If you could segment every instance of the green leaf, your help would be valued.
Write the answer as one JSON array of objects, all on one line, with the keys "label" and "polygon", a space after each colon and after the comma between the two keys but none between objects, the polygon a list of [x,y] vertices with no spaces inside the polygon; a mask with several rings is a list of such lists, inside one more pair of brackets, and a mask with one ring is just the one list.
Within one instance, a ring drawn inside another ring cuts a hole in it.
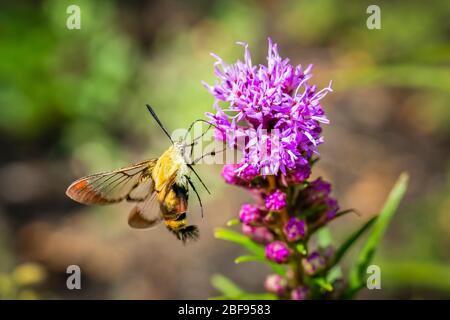
[{"label": "green leaf", "polygon": [[348,210],[344,210],[336,213],[335,218],[343,216],[349,213],[357,213],[355,214],[359,215],[356,211],[355,209],[346,209]]},{"label": "green leaf", "polygon": [[264,257],[264,248],[260,245],[247,237],[237,232],[228,229],[220,228],[215,229],[215,238],[230,241],[236,243],[244,247],[257,256]]},{"label": "green leaf", "polygon": [[262,261],[265,260],[261,257],[257,256],[251,256],[248,255],[244,256],[240,256],[236,258],[234,262],[237,264],[244,262],[258,261]]},{"label": "green leaf", "polygon": [[301,254],[305,256],[306,254],[307,256],[307,250],[304,244],[302,243],[300,243],[296,245],[296,250]]},{"label": "green leaf", "polygon": [[371,225],[375,222],[378,217],[373,217],[367,222],[358,230],[349,237],[348,238],[338,249],[335,253],[335,254],[332,261],[331,260],[330,266],[333,266],[339,263],[342,258],[348,250],[358,239]]},{"label": "green leaf", "polygon": [[326,291],[331,292],[333,291],[333,287],[331,283],[329,283],[325,278],[319,277],[321,278],[316,278],[313,280],[315,284]]},{"label": "green leaf", "polygon": [[215,236],[216,238],[236,243],[244,247],[255,255],[253,261],[256,261],[256,258],[265,263],[272,268],[272,270],[278,274],[283,275],[285,274],[286,270],[284,266],[274,263],[265,259],[265,251],[264,247],[245,236],[237,232],[228,229],[220,228],[215,229]]},{"label": "green leaf", "polygon": [[230,220],[229,220],[226,225],[229,227],[240,224],[242,222],[239,219],[235,218]]},{"label": "green leaf", "polygon": [[269,261],[263,257],[259,256],[253,256],[248,255],[244,256],[240,256],[235,259],[235,263],[237,264],[245,262],[249,262],[256,261],[265,263],[270,267],[271,267],[273,271],[280,275],[285,275],[286,271],[285,267]]},{"label": "green leaf", "polygon": [[214,274],[211,278],[211,283],[214,288],[223,294],[227,296],[233,296],[245,294],[243,290],[240,288],[233,282],[229,279],[223,275],[219,274]]},{"label": "green leaf", "polygon": [[325,248],[331,245],[332,241],[332,237],[329,228],[325,227],[322,227],[322,228],[318,230],[317,237],[319,247],[324,248]]},{"label": "green leaf", "polygon": [[342,269],[338,266],[334,266],[334,267],[330,269],[326,276],[326,281],[332,284],[333,283],[337,280],[343,277]]},{"label": "green leaf", "polygon": [[409,177],[406,173],[402,173],[398,179],[394,187],[390,193],[386,202],[365,244],[360,253],[356,264],[351,271],[350,276],[350,287],[345,297],[349,298],[353,297],[364,285],[365,273],[386,230],[388,225],[397,209],[402,198],[406,191]]}]

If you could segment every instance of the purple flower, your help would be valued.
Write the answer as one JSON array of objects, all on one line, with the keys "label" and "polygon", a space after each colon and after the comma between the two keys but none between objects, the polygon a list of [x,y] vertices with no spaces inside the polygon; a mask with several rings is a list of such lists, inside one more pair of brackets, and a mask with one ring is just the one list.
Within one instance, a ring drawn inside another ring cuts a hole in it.
[{"label": "purple flower", "polygon": [[299,166],[294,170],[289,172],[286,178],[286,182],[289,184],[298,184],[304,182],[309,177],[311,173],[311,169],[309,165],[301,165],[303,166]]},{"label": "purple flower", "polygon": [[302,261],[304,268],[305,272],[310,275],[312,275],[318,271],[324,268],[332,257],[334,253],[334,249],[330,246],[325,248],[321,248],[317,251],[314,251],[309,254],[307,258]]},{"label": "purple flower", "polygon": [[257,168],[252,165],[244,164],[237,168],[238,175],[239,177],[248,182],[249,182],[257,176],[259,175],[259,172]]},{"label": "purple flower", "polygon": [[246,164],[225,164],[222,170],[222,176],[228,184],[244,186],[248,186],[252,179],[259,175],[259,173],[256,168],[250,165]]},{"label": "purple flower", "polygon": [[[316,86],[309,84],[311,64],[304,70],[301,65],[293,66],[288,59],[281,58],[276,45],[269,39],[268,47],[267,65],[253,65],[247,44],[239,43],[245,47],[244,61],[239,61],[231,65],[225,64],[222,59],[214,55],[215,59],[214,69],[219,81],[212,86],[203,84],[215,98],[214,106],[216,110],[216,114],[206,113],[211,121],[227,135],[226,139],[230,147],[238,147],[238,143],[239,137],[245,137],[244,143],[239,148],[243,151],[245,162],[251,164],[263,175],[276,175],[280,171],[284,176],[289,171],[294,171],[301,166],[305,166],[313,153],[317,153],[317,146],[323,142],[320,124],[329,122],[324,113],[320,101],[327,93],[332,91],[331,85],[321,90],[317,90]],[[223,110],[219,105],[220,100],[228,105]]]},{"label": "purple flower", "polygon": [[305,300],[307,297],[309,289],[305,287],[298,287],[294,289],[293,289],[291,293],[291,299],[294,300]]},{"label": "purple flower", "polygon": [[290,250],[289,249],[285,243],[280,241],[275,241],[265,246],[267,247],[265,249],[265,254],[266,258],[279,264],[284,263],[288,260],[290,254]]},{"label": "purple flower", "polygon": [[287,280],[281,276],[277,274],[270,274],[266,279],[264,285],[267,291],[279,295],[283,295],[285,292],[287,288]]},{"label": "purple flower", "polygon": [[326,259],[319,252],[315,251],[314,250],[307,258],[303,260],[303,263],[304,269],[307,274],[312,275],[316,272],[324,267],[326,263]]},{"label": "purple flower", "polygon": [[325,181],[320,177],[310,183],[310,195],[309,197],[311,201],[312,202],[326,198],[330,195],[331,191],[331,184]]},{"label": "purple flower", "polygon": [[222,176],[226,182],[226,183],[231,184],[238,184],[239,178],[238,178],[236,173],[237,165],[233,164],[227,164],[223,166],[222,172]]},{"label": "purple flower", "polygon": [[[317,159],[318,147],[323,141],[321,124],[329,122],[322,108],[321,101],[331,89],[331,85],[321,90],[310,84],[312,64],[305,69],[300,65],[294,66],[286,59],[280,57],[277,47],[269,38],[267,64],[253,64],[248,47],[244,42],[244,59],[233,64],[226,64],[216,55],[214,68],[218,81],[213,85],[203,84],[214,97],[214,112],[206,114],[214,128],[214,137],[235,151],[242,151],[242,158],[234,164],[225,165],[221,174],[227,183],[243,187],[253,195],[255,204],[243,204],[238,216],[242,224],[242,232],[246,237],[265,246],[265,261],[285,264],[286,274],[282,276],[275,274],[267,276],[264,285],[266,289],[284,299],[301,300],[312,298],[333,298],[330,294],[315,289],[314,280],[316,276],[326,277],[330,267],[334,265],[332,248],[321,248],[311,251],[310,235],[337,216],[339,208],[337,201],[331,197],[331,184],[320,178],[310,182],[312,165]],[[310,254],[296,254],[300,242]]]},{"label": "purple flower", "polygon": [[333,198],[329,198],[327,199],[326,199],[325,203],[327,207],[326,212],[326,218],[327,220],[331,220],[334,219],[339,209],[338,201]]},{"label": "purple flower", "polygon": [[239,215],[241,221],[245,224],[251,224],[259,222],[262,220],[262,216],[260,210],[256,207],[250,204],[244,204],[241,208]]},{"label": "purple flower", "polygon": [[293,242],[298,240],[304,237],[306,232],[306,225],[304,221],[299,219],[295,217],[291,217],[285,225],[283,230],[288,240],[289,241]]},{"label": "purple flower", "polygon": [[268,210],[277,211],[284,209],[286,205],[286,194],[279,190],[277,190],[267,195],[267,196],[265,200],[265,205]]},{"label": "purple flower", "polygon": [[265,244],[269,243],[274,240],[274,235],[270,232],[268,228],[264,227],[257,227],[244,224],[242,227],[242,230],[243,234],[251,238],[252,240],[261,244]]}]

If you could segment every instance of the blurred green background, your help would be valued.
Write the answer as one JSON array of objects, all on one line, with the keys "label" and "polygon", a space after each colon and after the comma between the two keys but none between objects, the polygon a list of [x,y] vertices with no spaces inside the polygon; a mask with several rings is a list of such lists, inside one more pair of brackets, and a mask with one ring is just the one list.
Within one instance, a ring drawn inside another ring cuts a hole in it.
[{"label": "blurred green background", "polygon": [[[239,189],[225,185],[220,178],[220,166],[204,166],[198,170],[213,191],[212,197],[202,192],[206,216],[201,220],[196,201],[191,202],[192,218],[200,227],[201,241],[185,247],[163,228],[150,231],[131,230],[126,224],[128,205],[89,208],[78,205],[64,196],[65,187],[74,179],[92,172],[108,170],[159,155],[167,146],[167,141],[145,110],[145,103],[151,103],[169,130],[186,126],[211,108],[213,99],[199,81],[214,82],[212,51],[231,63],[244,55],[236,41],[249,42],[255,62],[265,63],[268,36],[278,43],[281,55],[290,58],[294,64],[315,64],[313,82],[324,87],[332,78],[335,92],[327,96],[323,103],[332,123],[324,129],[326,143],[320,147],[322,159],[314,175],[322,175],[333,182],[335,195],[343,208],[356,208],[362,216],[348,216],[331,224],[337,243],[378,211],[400,171],[410,172],[412,184],[375,260],[382,270],[382,290],[362,291],[361,299],[401,298],[405,299],[450,298],[450,36],[450,1],[376,1],[381,8],[382,30],[368,30],[366,9],[374,1],[225,1],[50,1],[1,1],[0,11],[0,298],[23,298],[202,299],[216,294],[208,281],[213,273],[224,273],[251,292],[263,291],[262,282],[268,271],[255,264],[234,265],[233,260],[240,252],[240,248],[213,238],[213,229],[236,215],[242,203],[251,199]],[[67,291],[65,269],[72,264],[80,265],[82,272],[82,291]],[[66,7],[76,3],[81,9],[81,30],[68,30]]]}]

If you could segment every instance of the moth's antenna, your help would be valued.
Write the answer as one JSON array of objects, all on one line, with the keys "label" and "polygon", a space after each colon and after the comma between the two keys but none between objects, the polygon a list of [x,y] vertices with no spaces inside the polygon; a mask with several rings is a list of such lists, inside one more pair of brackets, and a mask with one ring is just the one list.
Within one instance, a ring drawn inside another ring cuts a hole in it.
[{"label": "moth's antenna", "polygon": [[203,207],[201,199],[193,183],[189,177],[187,175],[186,177],[189,184],[192,188],[197,197],[197,199],[198,199],[201,211],[201,215],[203,219]]},{"label": "moth's antenna", "polygon": [[161,121],[160,121],[152,107],[148,104],[146,104],[146,106],[148,110],[154,119],[158,124],[163,131],[173,144],[173,141],[170,135],[166,129],[163,125]]},{"label": "moth's antenna", "polygon": [[199,137],[195,138],[194,141],[198,139],[199,138],[203,137],[210,128],[213,127],[223,132],[224,130],[220,128],[216,125],[206,120],[202,119],[198,119],[194,121],[193,121],[186,132],[184,139],[185,142],[186,140],[188,135],[193,128],[196,123],[201,122],[205,123],[209,125],[208,129]]},{"label": "moth's antenna", "polygon": [[191,165],[195,165],[204,158],[208,156],[214,156],[225,151],[227,148],[227,146],[225,146],[222,150],[216,151],[214,151],[207,153],[196,159],[191,163]]},{"label": "moth's antenna", "polygon": [[208,188],[207,188],[205,184],[197,173],[194,169],[192,165],[188,163],[187,165],[194,173],[205,189],[208,193],[208,194],[212,194],[211,193]]}]

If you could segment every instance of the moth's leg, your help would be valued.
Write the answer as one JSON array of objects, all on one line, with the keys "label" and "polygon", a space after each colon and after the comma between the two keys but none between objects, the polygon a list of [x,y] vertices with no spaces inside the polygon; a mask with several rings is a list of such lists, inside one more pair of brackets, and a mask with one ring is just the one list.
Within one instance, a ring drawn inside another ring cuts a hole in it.
[{"label": "moth's leg", "polygon": [[[201,183],[208,193],[208,194],[212,194],[211,193],[196,171],[194,169],[192,165],[188,163],[187,165],[192,171]],[[189,182],[189,179],[188,180]]]}]

